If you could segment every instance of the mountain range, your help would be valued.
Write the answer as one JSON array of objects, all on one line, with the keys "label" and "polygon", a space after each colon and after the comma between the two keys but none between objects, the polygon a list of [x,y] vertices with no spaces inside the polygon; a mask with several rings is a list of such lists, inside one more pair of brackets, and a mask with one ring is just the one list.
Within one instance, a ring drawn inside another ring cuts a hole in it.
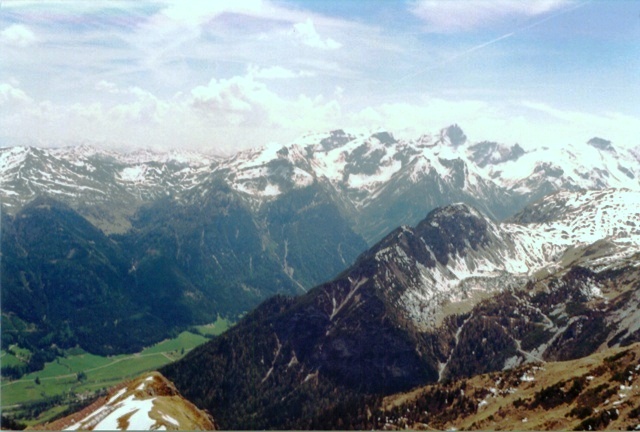
[{"label": "mountain range", "polygon": [[165,196],[183,203],[197,202],[200,196],[224,183],[256,213],[265,205],[294,191],[314,186],[322,189],[354,230],[371,245],[401,224],[415,225],[432,209],[455,202],[466,202],[497,220],[502,220],[553,191],[621,188],[640,189],[640,149],[630,150],[619,148],[609,141],[596,137],[581,145],[568,145],[558,149],[544,146],[526,151],[517,144],[510,145],[487,141],[471,143],[458,125],[452,125],[432,134],[426,134],[414,140],[396,139],[391,133],[351,134],[341,130],[305,136],[286,146],[276,144],[244,151],[225,158],[175,151],[159,153],[148,150],[125,153],[100,150],[87,145],[53,149],[26,147],[9,147],[0,149],[1,196],[4,212],[14,214],[37,195],[44,194],[65,202],[106,233],[125,232],[132,227],[131,219],[140,207]]},{"label": "mountain range", "polygon": [[54,149],[14,147],[0,149],[2,216],[2,346],[17,344],[34,353],[26,367],[3,368],[3,378],[38,369],[74,345],[101,356],[135,351],[191,326],[215,321],[219,316],[240,320],[236,327],[162,370],[188,400],[209,411],[223,429],[345,427],[328,421],[380,406],[382,397],[430,383],[444,382],[542,361],[569,360],[640,341],[640,319],[637,310],[640,282],[640,151],[623,149],[602,138],[560,149],[545,147],[530,149],[487,141],[471,143],[458,125],[412,140],[396,139],[391,133],[353,134],[340,130],[303,137],[287,146],[272,145],[221,158],[182,152],[161,153],[144,151],[122,154],[84,146]]},{"label": "mountain range", "polygon": [[464,203],[436,209],[414,228],[400,227],[359,257],[353,266],[334,279],[297,298],[276,297],[262,304],[227,333],[194,351],[181,360],[161,370],[189,400],[212,413],[223,429],[318,428],[332,410],[365,405],[378,397],[425,384],[511,368],[530,362],[568,360],[586,356],[601,349],[640,342],[640,317],[637,312],[640,278],[638,270],[640,235],[637,225],[620,228],[624,221],[637,221],[640,213],[640,194],[630,191],[609,190],[592,192],[562,192],[548,197],[521,212],[513,221],[497,224]]}]

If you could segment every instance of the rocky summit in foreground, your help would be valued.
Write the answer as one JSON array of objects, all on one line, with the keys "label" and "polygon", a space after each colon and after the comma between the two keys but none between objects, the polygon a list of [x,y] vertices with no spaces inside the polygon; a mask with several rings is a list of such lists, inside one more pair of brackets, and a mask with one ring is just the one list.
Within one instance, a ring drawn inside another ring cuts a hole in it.
[{"label": "rocky summit in foreground", "polygon": [[81,411],[75,414],[37,428],[41,430],[212,430],[216,429],[212,418],[205,412],[199,409],[182,397],[171,382],[157,372],[151,372],[111,390],[110,394]]}]

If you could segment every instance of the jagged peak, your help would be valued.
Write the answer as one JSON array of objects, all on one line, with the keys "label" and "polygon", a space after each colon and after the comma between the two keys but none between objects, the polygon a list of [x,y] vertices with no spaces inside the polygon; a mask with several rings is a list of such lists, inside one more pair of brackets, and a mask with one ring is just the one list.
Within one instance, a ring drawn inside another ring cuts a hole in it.
[{"label": "jagged peak", "polygon": [[462,202],[457,202],[459,203],[455,203],[435,209],[428,214],[425,221],[438,220],[457,216],[468,217],[472,217],[482,219],[486,219],[480,212],[470,205]]},{"label": "jagged peak", "polygon": [[392,133],[384,131],[380,131],[382,132],[377,132],[371,135],[371,138],[377,139],[381,144],[393,144],[397,142]]},{"label": "jagged peak", "polygon": [[586,143],[600,150],[607,151],[615,152],[615,150],[611,142],[611,141],[601,138],[597,137],[593,137]]},{"label": "jagged peak", "polygon": [[445,144],[457,147],[466,143],[467,142],[467,138],[462,129],[458,124],[453,124],[441,130],[440,137],[440,141]]},{"label": "jagged peak", "polygon": [[510,147],[506,145],[491,141],[483,141],[469,146],[467,150],[470,159],[476,163],[481,169],[488,165],[496,165],[511,161],[517,161],[518,159],[526,154],[525,150],[517,143]]},{"label": "jagged peak", "polygon": [[328,137],[325,138],[320,141],[320,145],[322,146],[323,150],[328,151],[341,146],[354,139],[354,136],[347,133],[342,129],[338,129],[330,132]]}]

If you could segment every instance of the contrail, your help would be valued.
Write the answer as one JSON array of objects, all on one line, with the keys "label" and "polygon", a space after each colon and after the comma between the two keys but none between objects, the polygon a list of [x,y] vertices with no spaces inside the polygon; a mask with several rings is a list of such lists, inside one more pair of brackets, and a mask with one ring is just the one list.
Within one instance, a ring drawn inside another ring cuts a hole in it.
[{"label": "contrail", "polygon": [[415,77],[424,73],[444,66],[452,62],[491,45],[514,36],[519,33],[537,26],[549,20],[581,8],[593,0],[587,0],[571,8],[566,9],[546,17],[498,37],[468,49],[452,56],[438,63],[402,77],[393,82],[399,82]]},{"label": "contrail", "polygon": [[395,81],[404,81],[405,79],[412,78],[428,71],[439,68],[469,54],[505,39],[511,37],[517,33],[515,31],[503,35],[489,41],[473,47],[454,55],[439,63],[426,68],[421,69],[416,72],[409,74],[398,79]]}]

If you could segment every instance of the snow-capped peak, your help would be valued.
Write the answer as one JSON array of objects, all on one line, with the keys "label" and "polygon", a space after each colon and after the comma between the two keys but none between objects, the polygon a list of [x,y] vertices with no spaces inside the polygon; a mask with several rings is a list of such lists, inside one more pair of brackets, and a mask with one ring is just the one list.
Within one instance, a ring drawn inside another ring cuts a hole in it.
[{"label": "snow-capped peak", "polygon": [[557,193],[532,206],[511,222],[495,223],[470,206],[460,203],[435,210],[414,229],[397,230],[397,237],[387,237],[374,253],[378,263],[388,269],[389,279],[380,280],[380,288],[396,286],[395,275],[403,275],[397,303],[417,325],[430,327],[435,324],[439,311],[444,304],[461,302],[481,292],[502,290],[533,277],[543,270],[550,272],[575,259],[579,252],[602,242],[608,244],[606,253],[595,254],[582,264],[600,271],[621,257],[628,257],[640,251],[640,191],[610,190],[598,191]]}]

